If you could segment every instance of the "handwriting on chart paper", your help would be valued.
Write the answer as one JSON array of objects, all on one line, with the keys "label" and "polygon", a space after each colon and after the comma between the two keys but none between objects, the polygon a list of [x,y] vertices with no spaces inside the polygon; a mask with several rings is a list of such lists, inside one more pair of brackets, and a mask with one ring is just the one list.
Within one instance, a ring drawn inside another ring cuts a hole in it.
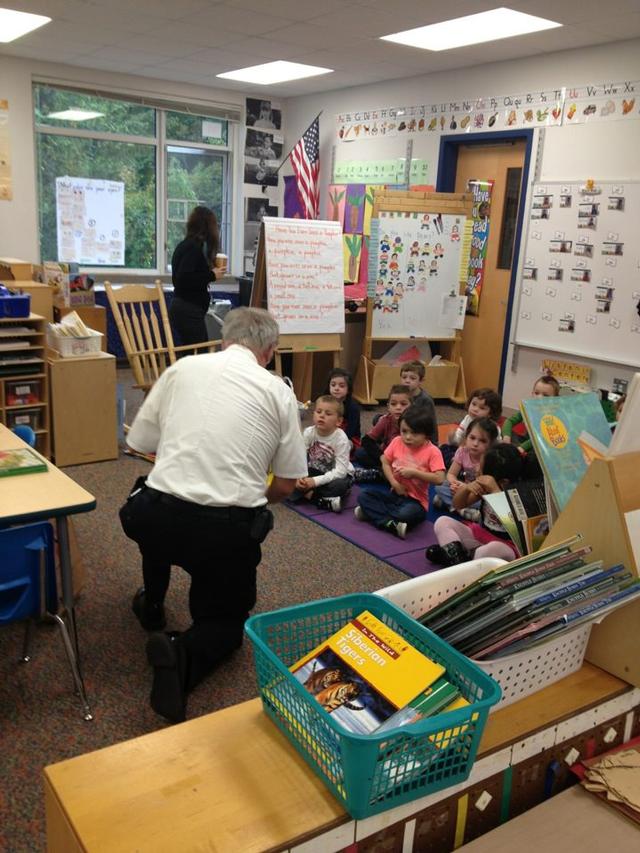
[{"label": "handwriting on chart paper", "polygon": [[344,327],[343,253],[341,228],[338,222],[311,221],[276,218],[265,219],[265,246],[267,273],[267,289],[268,307],[279,323],[281,333],[286,334],[342,332]]}]

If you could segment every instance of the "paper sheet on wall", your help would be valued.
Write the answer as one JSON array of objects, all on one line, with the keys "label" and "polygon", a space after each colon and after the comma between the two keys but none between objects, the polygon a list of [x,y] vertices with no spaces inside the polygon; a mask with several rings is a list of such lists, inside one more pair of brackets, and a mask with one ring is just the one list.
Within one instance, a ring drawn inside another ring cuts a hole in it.
[{"label": "paper sheet on wall", "polygon": [[264,220],[267,279],[267,297],[269,309],[279,323],[281,334],[332,333],[344,331],[343,245],[341,224],[337,222],[269,217]]},{"label": "paper sheet on wall", "polygon": [[9,105],[7,100],[0,99],[0,199],[9,201],[13,199],[12,185],[11,162],[11,157],[9,137]]},{"label": "paper sheet on wall", "polygon": [[439,316],[439,324],[444,327],[449,327],[460,330],[463,329],[467,302],[467,296],[452,295],[444,295],[442,298],[440,315]]},{"label": "paper sheet on wall", "polygon": [[111,266],[124,266],[125,260],[124,182],[65,176],[56,178],[56,204],[58,261]]}]

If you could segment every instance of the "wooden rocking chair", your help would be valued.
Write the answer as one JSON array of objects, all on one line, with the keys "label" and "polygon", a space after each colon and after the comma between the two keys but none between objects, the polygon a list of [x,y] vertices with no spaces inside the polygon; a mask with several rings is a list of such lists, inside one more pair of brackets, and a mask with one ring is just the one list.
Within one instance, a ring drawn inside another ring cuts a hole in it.
[{"label": "wooden rocking chair", "polygon": [[105,281],[105,290],[122,343],[134,375],[134,387],[139,388],[146,394],[162,372],[176,361],[178,353],[189,351],[194,352],[199,350],[214,351],[221,346],[221,339],[180,346],[174,344],[163,290],[160,281],[152,285],[127,284],[116,287]]}]

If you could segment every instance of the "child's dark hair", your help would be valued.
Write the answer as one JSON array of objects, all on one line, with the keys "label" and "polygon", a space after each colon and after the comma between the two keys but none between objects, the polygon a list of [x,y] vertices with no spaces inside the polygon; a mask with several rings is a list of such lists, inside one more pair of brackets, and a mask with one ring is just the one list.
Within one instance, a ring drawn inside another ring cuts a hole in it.
[{"label": "child's dark hair", "polygon": [[402,395],[406,396],[411,400],[411,393],[406,386],[399,384],[394,384],[390,389],[388,395],[387,402],[389,402],[393,394]]},{"label": "child's dark hair", "polygon": [[421,381],[425,378],[425,368],[423,363],[417,360],[415,361],[408,362],[402,365],[400,373],[401,377],[405,372],[412,372],[416,373]]},{"label": "child's dark hair", "polygon": [[483,474],[492,476],[500,486],[503,481],[514,482],[522,478],[523,472],[523,463],[521,455],[517,448],[513,445],[502,442],[498,442],[491,447],[485,455],[483,465]]},{"label": "child's dark hair", "polygon": [[550,386],[554,391],[553,396],[560,396],[560,385],[558,381],[554,376],[550,375],[541,375],[535,382],[533,387],[539,384],[544,384]]},{"label": "child's dark hair", "polygon": [[340,377],[346,380],[348,389],[347,398],[351,398],[353,387],[353,380],[351,374],[346,370],[342,368],[333,368],[327,376],[325,392],[328,394],[331,380]]},{"label": "child's dark hair", "polygon": [[336,407],[337,413],[339,417],[344,417],[344,407],[341,401],[338,400],[334,397],[328,394],[319,396],[315,401],[314,407],[321,403],[328,404],[332,404]]},{"label": "child's dark hair", "polygon": [[500,394],[493,389],[488,387],[482,387],[472,391],[469,395],[466,406],[468,409],[473,399],[476,398],[482,400],[489,409],[491,419],[496,420],[502,415],[502,399]]},{"label": "child's dark hair", "polygon": [[483,431],[489,436],[491,446],[497,441],[498,435],[498,428],[495,422],[491,418],[485,417],[480,417],[472,420],[469,424],[465,432],[465,438],[469,435],[472,429],[476,426]]},{"label": "child's dark hair", "polygon": [[617,415],[624,406],[627,397],[626,393],[620,396],[614,403],[614,410]]},{"label": "child's dark hair", "polygon": [[411,405],[401,416],[399,420],[400,424],[404,422],[410,428],[412,432],[425,435],[429,439],[434,432],[435,426],[433,417],[425,407],[420,405]]}]

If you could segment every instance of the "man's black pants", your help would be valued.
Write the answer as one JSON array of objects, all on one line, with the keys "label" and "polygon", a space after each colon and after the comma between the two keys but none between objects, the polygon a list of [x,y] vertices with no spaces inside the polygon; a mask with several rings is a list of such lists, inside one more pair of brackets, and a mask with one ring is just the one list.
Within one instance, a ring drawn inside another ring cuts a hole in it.
[{"label": "man's black pants", "polygon": [[146,600],[151,604],[163,602],[169,583],[171,565],[181,566],[191,577],[189,604],[193,624],[181,637],[188,659],[186,691],[190,691],[216,666],[242,643],[244,624],[256,602],[256,570],[261,558],[260,544],[249,536],[256,510],[237,507],[206,507],[184,501],[145,486],[121,508],[120,516],[124,532],[139,545],[143,561],[143,576]]}]

